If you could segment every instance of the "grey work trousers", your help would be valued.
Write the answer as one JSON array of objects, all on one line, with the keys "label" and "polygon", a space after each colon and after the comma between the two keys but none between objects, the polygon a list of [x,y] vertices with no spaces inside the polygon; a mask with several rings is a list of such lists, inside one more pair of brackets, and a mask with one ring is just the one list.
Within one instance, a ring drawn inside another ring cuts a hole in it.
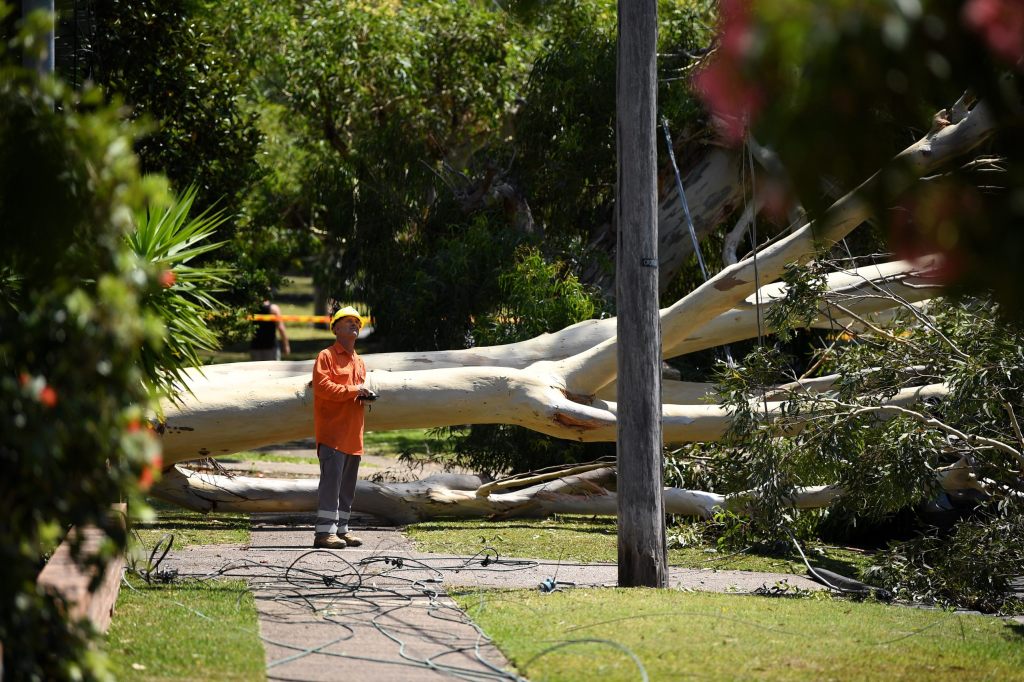
[{"label": "grey work trousers", "polygon": [[344,453],[323,444],[318,444],[317,454],[320,466],[320,479],[318,489],[318,508],[315,529],[315,533],[336,533],[343,534],[348,532],[348,522],[350,517],[358,475],[358,470],[361,457]]}]

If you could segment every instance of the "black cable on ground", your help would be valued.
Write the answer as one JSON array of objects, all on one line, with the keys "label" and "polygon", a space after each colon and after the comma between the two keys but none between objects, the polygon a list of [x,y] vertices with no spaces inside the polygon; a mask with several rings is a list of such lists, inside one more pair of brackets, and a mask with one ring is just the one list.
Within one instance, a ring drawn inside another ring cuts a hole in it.
[{"label": "black cable on ground", "polygon": [[[404,556],[374,555],[354,563],[334,552],[316,549],[305,552],[286,564],[270,564],[248,560],[231,561],[207,573],[174,572],[173,578],[164,582],[203,582],[223,578],[236,578],[248,581],[251,591],[267,595],[256,597],[292,606],[297,614],[308,613],[315,623],[331,623],[344,631],[338,636],[310,647],[301,647],[259,635],[265,643],[294,651],[292,655],[270,662],[268,668],[278,667],[309,655],[335,656],[360,661],[425,669],[447,676],[476,681],[501,680],[523,680],[518,675],[501,669],[486,659],[482,647],[491,641],[461,610],[442,603],[444,571],[520,570],[536,566],[537,562],[502,559],[494,548],[486,547],[471,558],[449,557],[418,559]],[[351,639],[359,625],[370,626],[398,646],[398,658],[392,659],[329,651],[330,647]],[[431,628],[387,622],[408,606],[420,608],[424,597],[430,618],[469,626],[476,635],[452,640],[446,628]],[[173,535],[167,534],[153,547],[148,567],[133,571],[150,583],[173,543]],[[424,638],[439,652],[423,658],[409,653],[414,640]],[[481,668],[446,663],[441,659],[453,655],[470,655]],[[322,560],[325,554],[333,565],[329,570],[312,565],[314,557]],[[173,602],[202,618],[209,619],[206,614],[179,602]],[[387,579],[398,581],[400,588],[381,583]],[[380,572],[366,573],[371,566],[384,566]],[[353,617],[362,615],[371,619],[353,622]],[[382,595],[390,603],[381,606]]]},{"label": "black cable on ground", "polygon": [[808,575],[816,581],[834,591],[844,594],[862,597],[873,596],[886,601],[891,601],[894,597],[888,590],[870,585],[849,577],[818,567],[814,567],[810,564],[799,543],[791,531],[787,531],[791,540],[796,548],[807,568]]}]

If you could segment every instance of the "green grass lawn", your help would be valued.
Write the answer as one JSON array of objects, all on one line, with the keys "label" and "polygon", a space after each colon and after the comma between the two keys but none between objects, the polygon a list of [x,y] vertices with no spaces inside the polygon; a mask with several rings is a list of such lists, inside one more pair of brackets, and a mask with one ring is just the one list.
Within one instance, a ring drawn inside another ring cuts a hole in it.
[{"label": "green grass lawn", "polygon": [[[408,527],[407,534],[422,551],[456,554],[475,554],[484,546],[491,546],[503,556],[585,562],[615,562],[617,558],[617,521],[611,517],[561,516],[542,520],[449,520],[418,523]],[[804,573],[806,568],[794,550],[778,553],[751,550],[737,553],[720,552],[709,545],[669,549],[668,558],[672,566],[791,573]],[[855,550],[811,544],[809,558],[815,565],[853,577],[870,563],[870,555]]]},{"label": "green grass lawn", "polygon": [[107,650],[110,656],[115,680],[262,680],[266,679],[263,647],[259,635],[254,600],[244,581],[215,581],[149,585],[135,577],[128,577],[129,585],[122,587],[107,640]]},{"label": "green grass lawn", "polygon": [[652,680],[1024,680],[1024,629],[995,618],[827,599],[788,599],[641,589],[581,589],[549,594],[532,591],[468,591],[453,596],[491,637],[520,672],[535,682],[562,680],[639,680],[641,664]]},{"label": "green grass lawn", "polygon": [[153,521],[133,524],[133,528],[137,533],[144,550],[149,550],[168,533],[174,534],[174,548],[182,548],[190,545],[213,544],[243,544],[249,542],[251,525],[249,514],[225,513],[204,514],[188,510],[157,500],[148,500],[157,515]]},{"label": "green grass lawn", "polygon": [[[364,450],[365,454],[396,458],[405,453],[416,455],[425,455],[439,452],[443,447],[443,443],[437,439],[430,436],[428,429],[402,429],[393,431],[365,432],[364,437]],[[269,462],[318,463],[316,456],[311,446],[308,456],[283,455],[272,452],[241,451],[226,457],[218,457],[220,462]]]},{"label": "green grass lawn", "polygon": [[[265,680],[264,654],[258,631],[254,600],[244,581],[213,581],[150,585],[131,573],[120,591],[107,641],[116,680]],[[217,513],[204,515],[156,500],[149,500],[157,516],[153,521],[134,524],[128,548],[134,564],[143,569],[157,544],[168,534],[173,534],[175,549],[196,545],[248,543],[250,536],[250,519],[248,514]]]},{"label": "green grass lawn", "polygon": [[443,444],[440,440],[429,435],[429,429],[402,429],[389,431],[369,432],[364,433],[364,451],[368,454],[396,457],[404,453],[423,454],[436,453],[443,449]]},{"label": "green grass lawn", "polygon": [[222,463],[237,462],[272,462],[316,464],[318,461],[314,453],[308,456],[300,456],[282,455],[270,452],[243,451],[224,457],[218,457],[217,460]]}]

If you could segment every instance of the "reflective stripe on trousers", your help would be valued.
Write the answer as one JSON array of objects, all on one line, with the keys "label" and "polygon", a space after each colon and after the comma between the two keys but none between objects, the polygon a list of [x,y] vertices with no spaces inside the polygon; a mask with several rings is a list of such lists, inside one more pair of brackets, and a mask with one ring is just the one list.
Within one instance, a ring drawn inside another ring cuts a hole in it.
[{"label": "reflective stripe on trousers", "polygon": [[360,457],[344,453],[321,443],[316,450],[320,466],[320,479],[318,489],[318,506],[315,533],[347,533],[358,475]]}]

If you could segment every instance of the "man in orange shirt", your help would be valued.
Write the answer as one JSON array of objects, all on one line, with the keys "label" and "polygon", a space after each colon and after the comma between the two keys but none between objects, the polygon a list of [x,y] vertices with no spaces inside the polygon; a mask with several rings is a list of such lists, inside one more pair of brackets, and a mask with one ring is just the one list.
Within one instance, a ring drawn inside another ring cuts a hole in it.
[{"label": "man in orange shirt", "polygon": [[314,414],[315,436],[321,473],[318,491],[318,507],[313,547],[339,549],[363,544],[359,538],[349,533],[348,525],[357,481],[360,458],[363,448],[364,405],[367,400],[376,399],[376,395],[364,385],[367,369],[353,347],[363,322],[357,310],[346,306],[332,315],[331,328],[337,342],[319,353],[313,371]]}]

